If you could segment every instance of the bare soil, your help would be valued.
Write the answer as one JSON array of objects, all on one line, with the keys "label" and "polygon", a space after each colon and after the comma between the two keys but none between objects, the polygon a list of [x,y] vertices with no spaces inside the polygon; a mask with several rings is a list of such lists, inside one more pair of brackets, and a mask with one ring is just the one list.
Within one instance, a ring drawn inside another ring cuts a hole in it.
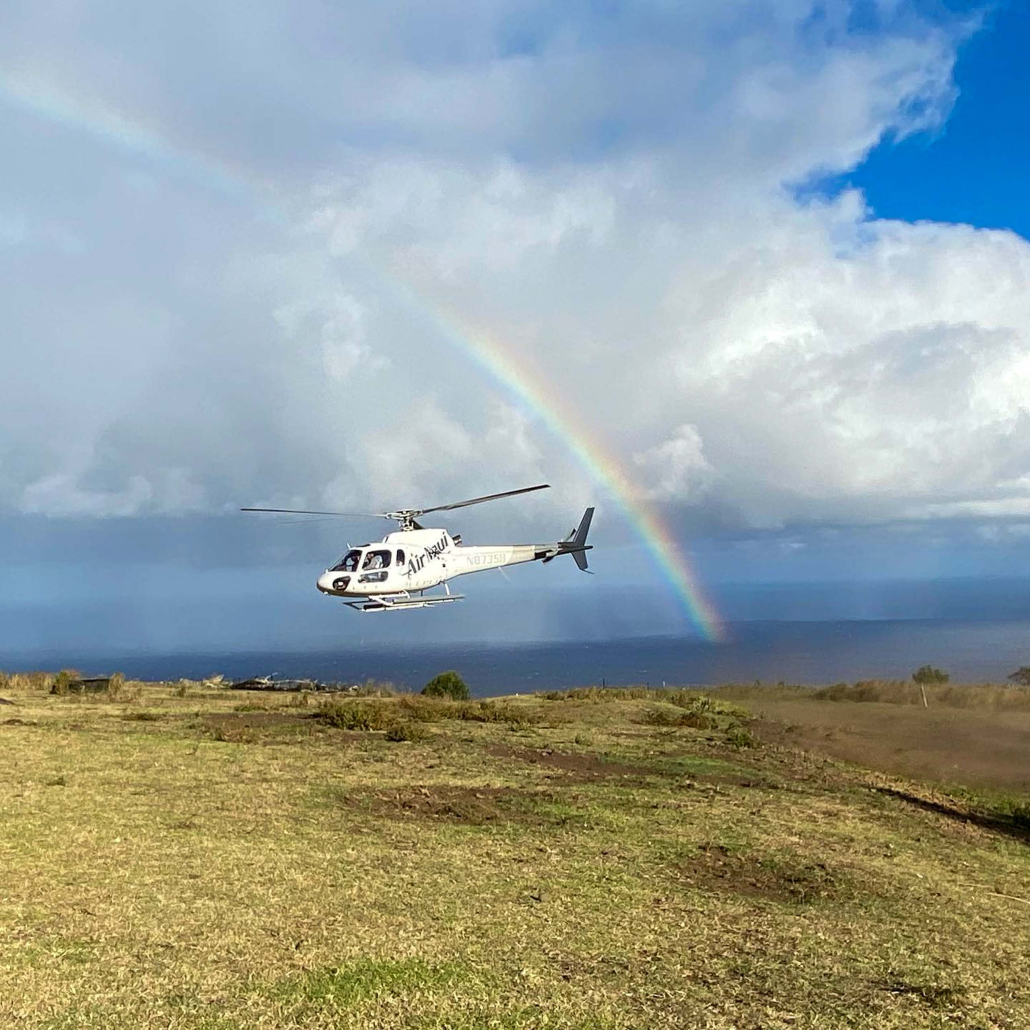
[{"label": "bare soil", "polygon": [[[261,744],[299,742],[323,731],[308,712],[253,711],[242,713],[209,713],[197,724],[202,731],[223,742]],[[334,740],[358,739],[362,734],[343,732],[334,733]]]},{"label": "bare soil", "polygon": [[262,712],[254,711],[242,713],[219,713],[206,715],[203,721],[204,725],[212,727],[261,729],[276,726],[290,725],[294,726],[299,725],[310,718],[309,713],[296,713],[273,711]]},{"label": "bare soil", "polygon": [[570,753],[547,749],[516,748],[503,744],[493,744],[486,749],[490,756],[517,760],[529,764],[557,770],[562,773],[564,782],[586,782],[616,779],[629,779],[660,775],[653,767],[606,760],[596,755]]},{"label": "bare soil", "polygon": [[518,823],[524,825],[542,825],[556,821],[538,807],[545,804],[555,801],[553,794],[512,788],[483,786],[470,788],[424,785],[415,787],[369,792],[357,790],[340,796],[336,799],[346,807],[386,818],[439,820],[469,825],[484,825],[494,823]]},{"label": "bare soil", "polygon": [[757,717],[751,728],[762,740],[814,752],[901,776],[1025,792],[1030,791],[1030,713],[933,708],[877,703],[837,703],[826,701],[793,700],[765,702],[756,699],[751,705]]},{"label": "bare soil", "polygon": [[825,863],[797,861],[782,863],[760,858],[752,854],[739,854],[720,844],[702,844],[696,858],[677,864],[675,873],[691,887],[788,902],[805,903],[843,893],[850,885],[845,877],[831,871]]}]

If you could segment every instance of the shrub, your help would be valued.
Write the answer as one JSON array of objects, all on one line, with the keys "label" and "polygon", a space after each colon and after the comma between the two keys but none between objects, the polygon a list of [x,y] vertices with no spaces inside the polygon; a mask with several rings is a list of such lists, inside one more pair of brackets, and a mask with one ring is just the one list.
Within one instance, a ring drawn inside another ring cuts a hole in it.
[{"label": "shrub", "polygon": [[1030,686],[1030,666],[1022,666],[1007,677],[1009,680],[1021,686]]},{"label": "shrub", "polygon": [[422,723],[411,721],[397,722],[386,728],[385,737],[388,741],[399,742],[406,741],[415,742],[423,741],[431,735]]},{"label": "shrub", "polygon": [[950,678],[949,674],[935,667],[928,665],[923,665],[916,670],[912,675],[912,679],[915,683],[923,685],[947,683]]},{"label": "shrub", "polygon": [[450,717],[449,713],[452,703],[428,697],[416,696],[401,696],[397,706],[400,710],[411,719],[421,722],[437,722]]},{"label": "shrub", "polygon": [[456,701],[424,696],[402,696],[395,707],[400,713],[415,721],[426,723],[452,720],[469,722],[502,723],[519,726],[536,724],[542,721],[543,715],[538,709],[503,701]]},{"label": "shrub", "polygon": [[458,673],[452,669],[438,675],[426,684],[421,693],[426,696],[433,697],[448,698],[458,701],[464,701],[470,699],[470,692],[468,686]]},{"label": "shrub", "polygon": [[117,672],[112,675],[108,681],[107,690],[107,700],[121,702],[130,702],[139,700],[142,694],[143,683],[135,680],[127,680],[123,673]]},{"label": "shrub", "polygon": [[53,680],[50,691],[52,694],[64,696],[70,693],[72,684],[80,682],[83,674],[77,670],[69,669],[63,669],[56,674]]},{"label": "shrub", "polygon": [[757,747],[760,743],[750,729],[742,726],[738,726],[728,731],[726,739],[729,744],[740,749]]},{"label": "shrub", "polygon": [[320,722],[341,729],[364,731],[386,730],[397,722],[396,707],[377,700],[368,701],[326,701],[320,708],[316,716]]},{"label": "shrub", "polygon": [[851,685],[840,683],[812,691],[811,698],[818,700],[859,702],[918,703],[919,695],[908,681],[864,680]]},{"label": "shrub", "polygon": [[505,723],[511,726],[526,726],[536,724],[543,720],[539,712],[508,702],[484,701],[453,706],[453,715],[447,716],[463,721],[489,723]]},{"label": "shrub", "polygon": [[702,711],[685,710],[681,711],[672,711],[662,708],[655,707],[645,710],[640,720],[647,725],[663,727],[687,727],[699,729],[710,729],[714,727],[716,721]]},{"label": "shrub", "polygon": [[1030,801],[1014,804],[1009,811],[1009,815],[1015,825],[1025,829],[1030,829]]}]

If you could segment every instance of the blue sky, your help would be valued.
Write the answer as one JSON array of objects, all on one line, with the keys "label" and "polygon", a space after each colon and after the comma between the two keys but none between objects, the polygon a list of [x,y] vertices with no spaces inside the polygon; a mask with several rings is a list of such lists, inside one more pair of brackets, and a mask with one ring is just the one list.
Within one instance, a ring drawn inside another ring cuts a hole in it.
[{"label": "blue sky", "polygon": [[960,47],[954,77],[957,93],[954,108],[941,128],[902,140],[888,139],[876,147],[856,170],[845,177],[847,182],[863,190],[874,213],[881,218],[969,223],[977,226],[1012,230],[1025,237],[1030,236],[1030,200],[1026,188],[1030,156],[1030,69],[1026,49],[1030,40],[1030,7],[1013,1],[987,7],[982,27]]},{"label": "blue sky", "polygon": [[[0,653],[150,650],[333,646],[338,640],[473,639],[698,632],[677,610],[642,542],[577,455],[584,445],[604,454],[674,535],[728,619],[820,611],[818,584],[849,585],[835,616],[899,615],[887,583],[1021,577],[1030,569],[1030,209],[1027,201],[1030,11],[1018,4],[806,0],[552,5],[495,0],[485,4],[323,5],[152,4],[126,18],[119,3],[11,3],[0,43],[0,129],[7,144],[0,174]],[[458,498],[546,480],[549,494],[467,511],[445,523],[471,542],[563,536],[587,503],[596,503],[594,578],[560,562],[467,581],[468,603],[422,620],[370,625],[314,592],[314,579],[329,560],[382,527],[250,523],[235,510],[245,504],[372,510]],[[556,400],[550,421],[527,386],[496,380],[470,357],[486,336]],[[923,587],[904,594],[914,617],[941,610]]]}]

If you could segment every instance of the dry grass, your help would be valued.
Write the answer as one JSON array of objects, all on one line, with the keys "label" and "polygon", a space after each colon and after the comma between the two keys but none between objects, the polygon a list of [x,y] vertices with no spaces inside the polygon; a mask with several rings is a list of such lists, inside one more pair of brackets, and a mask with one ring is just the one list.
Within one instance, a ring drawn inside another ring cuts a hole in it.
[{"label": "dry grass", "polygon": [[[340,700],[337,707],[371,706],[386,729],[337,727],[295,696],[242,705],[240,695],[198,684],[179,697],[177,685],[146,686],[133,702],[52,696],[28,684],[9,687],[15,721],[0,721],[0,1027],[76,1028],[556,1028],[1012,1028],[1030,1025],[1025,959],[1030,947],[1030,851],[1015,795],[950,794],[774,745],[733,747],[726,732],[747,729],[746,717],[653,693],[507,701],[437,708],[406,697]],[[649,710],[705,714],[716,728],[648,723]],[[824,712],[899,715],[898,705],[809,703]],[[391,726],[417,726],[425,739],[386,740]]]},{"label": "dry grass", "polygon": [[[736,684],[723,686],[711,692],[714,697],[745,701],[784,701],[797,700],[871,703],[922,706],[920,686],[910,680],[865,680],[853,684],[841,683],[819,688],[787,684]],[[927,684],[923,687],[929,706],[998,711],[1030,711],[1030,688],[1007,684]]]}]

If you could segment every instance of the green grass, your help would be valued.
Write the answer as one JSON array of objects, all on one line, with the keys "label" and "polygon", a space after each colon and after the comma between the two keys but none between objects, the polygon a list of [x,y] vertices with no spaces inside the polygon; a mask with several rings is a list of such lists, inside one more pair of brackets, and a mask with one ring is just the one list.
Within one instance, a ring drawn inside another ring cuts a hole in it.
[{"label": "green grass", "polygon": [[759,728],[733,700],[684,691],[565,692],[560,696],[459,703],[400,695],[336,699],[324,707],[296,696],[253,699],[205,684],[144,686],[138,701],[49,695],[40,684],[24,682],[9,691],[17,722],[0,725],[0,1027],[121,1028],[614,1028],[1019,1028],[1029,1024],[1030,850],[1021,820],[1028,799],[1010,791],[951,792],[764,742]]}]

